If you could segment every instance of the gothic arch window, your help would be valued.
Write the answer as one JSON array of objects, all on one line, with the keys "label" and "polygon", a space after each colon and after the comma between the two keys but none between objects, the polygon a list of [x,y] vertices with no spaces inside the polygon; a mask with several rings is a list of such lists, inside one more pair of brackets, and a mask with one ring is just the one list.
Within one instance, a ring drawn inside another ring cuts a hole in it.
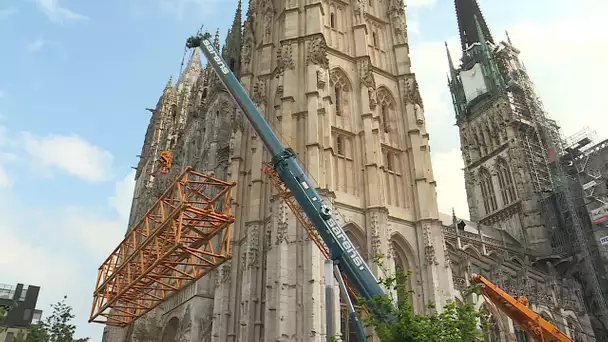
[{"label": "gothic arch window", "polygon": [[177,332],[179,328],[179,319],[176,317],[172,317],[169,321],[163,330],[162,338],[162,342],[173,342],[175,341],[177,336]]},{"label": "gothic arch window", "polygon": [[341,92],[341,86],[338,84],[334,86],[335,99],[336,111],[336,115],[340,116],[341,114],[341,99],[342,101]]},{"label": "gothic arch window", "polygon": [[484,341],[489,342],[501,342],[501,338],[500,327],[497,321],[497,319],[494,315],[490,314],[488,309],[484,306],[483,310],[488,318],[487,322],[488,326],[484,330]]},{"label": "gothic arch window", "polygon": [[336,116],[348,116],[349,110],[349,102],[350,84],[347,77],[342,70],[336,68],[330,72],[330,89],[333,89],[333,99],[335,106],[335,110]]},{"label": "gothic arch window", "polygon": [[340,155],[344,155],[344,137],[340,135],[337,135],[336,138],[336,154]]},{"label": "gothic arch window", "polygon": [[517,342],[532,342],[532,341],[528,336],[517,324],[513,323],[513,326],[515,338]]},{"label": "gothic arch window", "polygon": [[[394,252],[394,261],[395,271],[399,271],[406,274],[411,270],[411,266],[407,257],[398,244],[393,241],[391,244]],[[403,284],[406,291],[412,291],[412,283],[411,278],[408,278],[405,284]],[[413,299],[413,293],[410,292],[407,296],[407,300],[410,305],[414,306]],[[405,303],[404,298],[398,295],[397,299],[399,303]]]},{"label": "gothic arch window", "polygon": [[[352,323],[349,316],[344,298],[342,294],[340,294],[340,318],[341,340],[344,342],[358,342],[357,336],[355,332],[355,327]],[[357,238],[353,232],[351,232],[348,226],[345,226],[344,229],[347,235],[362,257],[366,259],[367,254],[361,246],[364,246],[362,239]],[[361,319],[364,311],[361,306],[355,305],[355,309],[360,317]]]},{"label": "gothic arch window", "polygon": [[515,186],[510,168],[504,159],[499,158],[496,165],[498,176],[499,185],[502,199],[505,205],[512,203],[516,200],[516,195]]},{"label": "gothic arch window", "polygon": [[394,158],[394,153],[390,151],[387,151],[386,154],[386,169],[389,171],[394,171],[395,165],[394,166],[394,162],[395,156]]},{"label": "gothic arch window", "polygon": [[177,105],[173,104],[170,108],[170,116],[172,121],[175,122],[177,118]]},{"label": "gothic arch window", "polygon": [[582,341],[586,341],[584,334],[585,334],[582,330],[580,323],[578,323],[577,319],[576,319],[572,317],[568,317],[567,319],[567,323],[568,329],[570,333],[570,337],[574,339],[577,342]]},{"label": "gothic arch window", "polygon": [[391,93],[385,88],[381,87],[377,93],[377,101],[380,106],[380,111],[383,129],[387,133],[391,131],[391,127],[394,120],[395,100]]},{"label": "gothic arch window", "polygon": [[377,36],[376,32],[372,32],[372,36],[373,44],[374,47],[378,47],[378,43]]},{"label": "gothic arch window", "polygon": [[481,188],[481,193],[485,209],[486,215],[490,214],[497,209],[497,205],[495,193],[492,181],[492,177],[490,173],[487,169],[483,168],[479,171],[480,186]]},{"label": "gothic arch window", "polygon": [[202,92],[201,98],[201,102],[203,102],[207,97],[208,92],[207,88],[204,88]]},{"label": "gothic arch window", "polygon": [[330,15],[330,26],[331,28],[335,28],[336,26],[336,22],[335,24],[336,18],[335,20],[335,15],[336,14],[332,13]]}]

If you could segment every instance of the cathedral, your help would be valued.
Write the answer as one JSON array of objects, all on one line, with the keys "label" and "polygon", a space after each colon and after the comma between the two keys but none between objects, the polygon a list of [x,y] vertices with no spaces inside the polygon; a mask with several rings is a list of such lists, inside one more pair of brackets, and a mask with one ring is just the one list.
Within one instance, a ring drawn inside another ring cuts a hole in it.
[{"label": "cathedral", "polygon": [[[514,295],[527,295],[533,308],[578,341],[595,341],[581,296],[580,287],[570,279],[557,277],[549,261],[537,259],[532,250],[551,250],[551,238],[544,229],[530,184],[543,187],[541,172],[531,183],[529,170],[512,162],[526,152],[509,147],[514,138],[507,114],[519,94],[510,94],[493,102],[478,101],[483,91],[503,91],[507,86],[498,76],[503,67],[517,67],[517,50],[505,42],[499,51],[489,49],[482,38],[494,44],[475,1],[456,1],[465,56],[460,70],[451,65],[451,85],[467,170],[465,178],[471,212],[471,222],[438,211],[424,106],[410,60],[404,0],[250,0],[244,22],[239,0],[234,21],[222,47],[218,31],[213,42],[284,144],[291,147],[321,193],[339,215],[339,222],[379,278],[386,272],[371,262],[377,254],[385,255],[388,272],[398,269],[413,271],[407,285],[413,292],[410,299],[417,313],[430,301],[441,307],[450,300],[473,301],[478,308],[484,308],[483,298],[463,298],[471,273],[483,274]],[[138,165],[129,226],[133,227],[187,166],[237,184],[232,205],[236,219],[231,242],[232,258],[213,273],[193,282],[127,328],[105,327],[103,342],[136,341],[137,326],[148,320],[160,331],[159,340],[196,342],[326,341],[326,311],[333,310],[339,341],[356,341],[337,287],[334,304],[326,308],[322,255],[284,201],[276,193],[261,168],[271,157],[211,68],[202,64],[198,50],[194,50],[182,75],[168,81],[151,116]],[[506,341],[511,335],[524,342],[527,338],[508,318],[498,315],[486,341]],[[173,159],[168,173],[159,173],[161,152],[170,151]],[[461,15],[466,6],[475,6],[476,15],[466,18]],[[539,134],[529,133],[530,143],[539,143]]]}]

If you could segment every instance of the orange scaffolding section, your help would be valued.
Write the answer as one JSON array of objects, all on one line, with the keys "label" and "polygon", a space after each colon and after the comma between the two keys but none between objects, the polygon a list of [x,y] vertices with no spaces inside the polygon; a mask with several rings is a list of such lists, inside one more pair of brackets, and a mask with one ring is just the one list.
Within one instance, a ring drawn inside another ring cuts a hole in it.
[{"label": "orange scaffolding section", "polygon": [[235,184],[223,181],[195,171],[188,167],[176,180],[125,238],[100,267],[99,270],[89,322],[94,322],[117,326],[126,326],[154,308],[172,294],[180,290],[192,282],[197,280],[231,258],[230,243],[231,234],[230,228],[235,219],[231,211],[231,191]]}]

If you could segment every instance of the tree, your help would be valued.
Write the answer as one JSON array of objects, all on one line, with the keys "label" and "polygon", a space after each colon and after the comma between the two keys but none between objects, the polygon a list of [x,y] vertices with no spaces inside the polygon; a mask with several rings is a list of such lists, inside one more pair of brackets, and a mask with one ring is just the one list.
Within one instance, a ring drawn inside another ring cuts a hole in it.
[{"label": "tree", "polygon": [[[72,342],[74,340],[73,336],[77,327],[71,323],[72,319],[75,317],[72,312],[72,307],[66,303],[67,296],[64,296],[63,301],[50,305],[53,310],[52,315],[46,318],[45,321],[35,324],[30,324],[25,333],[15,337],[14,342]],[[75,341],[82,342],[87,342],[89,338],[76,339]]]},{"label": "tree", "polygon": [[[0,325],[3,323],[6,318],[7,313],[7,309],[3,306],[0,306]],[[6,327],[0,326],[0,333],[1,333],[6,330]]]},{"label": "tree", "polygon": [[[363,323],[367,326],[373,327],[382,342],[431,342],[440,341],[444,342],[483,341],[483,334],[478,328],[479,319],[483,322],[485,317],[472,304],[466,304],[459,305],[454,300],[445,305],[442,312],[438,313],[432,303],[427,304],[426,313],[416,314],[409,300],[409,295],[414,292],[406,289],[406,284],[410,274],[397,269],[395,275],[380,279],[380,283],[388,290],[396,294],[396,300],[388,296],[380,296],[368,301],[360,299],[365,305],[374,307],[378,315],[368,315],[363,318]],[[391,316],[395,317],[396,323],[390,325],[379,319],[378,316],[383,317]],[[480,287],[475,286],[469,289],[469,293],[478,292]],[[375,261],[382,268],[382,256],[378,256]]]}]

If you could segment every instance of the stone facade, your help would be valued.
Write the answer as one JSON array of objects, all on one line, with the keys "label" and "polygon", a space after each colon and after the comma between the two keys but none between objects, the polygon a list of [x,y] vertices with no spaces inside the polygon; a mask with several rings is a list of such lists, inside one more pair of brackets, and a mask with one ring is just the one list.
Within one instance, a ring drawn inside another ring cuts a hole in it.
[{"label": "stone facade", "polygon": [[447,215],[441,214],[444,229],[444,233],[457,301],[471,301],[490,316],[490,320],[494,323],[486,338],[488,342],[509,341],[508,336],[515,337],[518,342],[532,341],[531,338],[525,339],[525,335],[514,322],[500,312],[496,318],[496,313],[491,310],[482,297],[467,298],[463,297],[470,284],[469,280],[472,274],[481,274],[505,291],[514,296],[526,296],[532,309],[577,341],[595,341],[592,325],[584,304],[583,290],[580,284],[572,279],[560,276],[550,262],[532,261],[530,256],[519,242],[502,229],[497,229]]},{"label": "stone facade", "polygon": [[[321,192],[339,214],[338,220],[369,263],[376,254],[386,255],[389,272],[397,267],[414,272],[408,286],[415,292],[411,299],[418,313],[429,300],[441,306],[451,299],[463,297],[458,293],[473,269],[494,267],[497,256],[516,249],[458,233],[451,218],[438,212],[424,107],[410,63],[404,3],[400,0],[369,1],[313,0],[252,0],[241,32],[241,3],[221,53],[284,143],[292,147]],[[261,142],[209,67],[202,67],[196,50],[176,85],[170,80],[153,112],[138,165],[130,225],[140,220],[155,200],[186,166],[235,182],[233,210],[237,218],[233,232],[233,258],[214,273],[186,287],[128,328],[105,328],[104,341],[134,341],[138,328],[150,322],[160,330],[159,341],[326,341],[323,257],[285,203],[279,199],[260,168],[270,157]],[[341,304],[337,298],[332,311],[341,317],[334,328],[344,341],[355,341]],[[171,151],[175,159],[168,174],[158,173],[160,151]],[[526,259],[515,252],[500,264],[505,273],[520,274],[512,258]],[[531,265],[529,271],[537,282],[550,284],[548,276]],[[564,300],[557,296],[548,309],[549,313],[562,312]],[[371,266],[376,275],[383,276],[379,267]],[[217,33],[213,44],[221,50]],[[515,238],[508,242],[523,248]]]},{"label": "stone facade", "polygon": [[[453,297],[451,275],[445,268],[445,251],[437,204],[423,105],[415,77],[410,66],[404,5],[402,1],[281,1],[258,0],[250,2],[242,34],[240,30],[240,3],[233,27],[221,51],[244,86],[285,144],[292,147],[321,192],[340,215],[339,221],[368,262],[377,254],[386,254],[390,271],[396,266],[415,271],[411,284],[416,294],[412,301],[418,310],[431,300],[440,306]],[[197,51],[175,86],[168,83],[151,119],[137,172],[131,224],[137,222],[175,176],[187,165],[237,183],[233,210],[237,218],[234,226],[233,257],[212,276],[204,278],[169,299],[148,315],[159,321],[168,341],[175,337],[182,341],[260,341],[325,340],[325,306],[322,256],[287,206],[278,198],[260,168],[271,157],[210,69],[202,67]],[[174,158],[169,174],[157,173],[160,151],[172,151]],[[108,328],[108,340],[129,339],[135,329]],[[350,340],[347,325],[338,323],[334,330],[342,332],[344,341]],[[339,316],[341,304],[337,301],[333,310]],[[373,271],[380,276],[382,271],[374,266]],[[205,330],[204,320],[213,324]]]},{"label": "stone facade", "polygon": [[[549,199],[553,199],[554,179],[550,165],[563,151],[558,128],[555,122],[547,117],[527,72],[518,57],[520,51],[509,41],[496,43],[475,0],[463,1],[456,0],[456,7],[462,46],[462,57],[457,68],[447,50],[450,73],[449,86],[452,94],[461,143],[467,195],[471,219],[477,228],[475,233],[458,230],[456,220],[446,234],[452,263],[456,288],[466,286],[469,272],[482,274],[512,295],[526,295],[534,310],[546,316],[562,330],[572,336],[581,335],[577,340],[593,340],[593,330],[583,299],[584,292],[573,276],[579,264],[572,256],[571,227],[561,223],[563,206],[548,205]],[[504,339],[508,331],[515,332],[500,313],[495,321],[501,332],[489,337],[491,341]]]}]

